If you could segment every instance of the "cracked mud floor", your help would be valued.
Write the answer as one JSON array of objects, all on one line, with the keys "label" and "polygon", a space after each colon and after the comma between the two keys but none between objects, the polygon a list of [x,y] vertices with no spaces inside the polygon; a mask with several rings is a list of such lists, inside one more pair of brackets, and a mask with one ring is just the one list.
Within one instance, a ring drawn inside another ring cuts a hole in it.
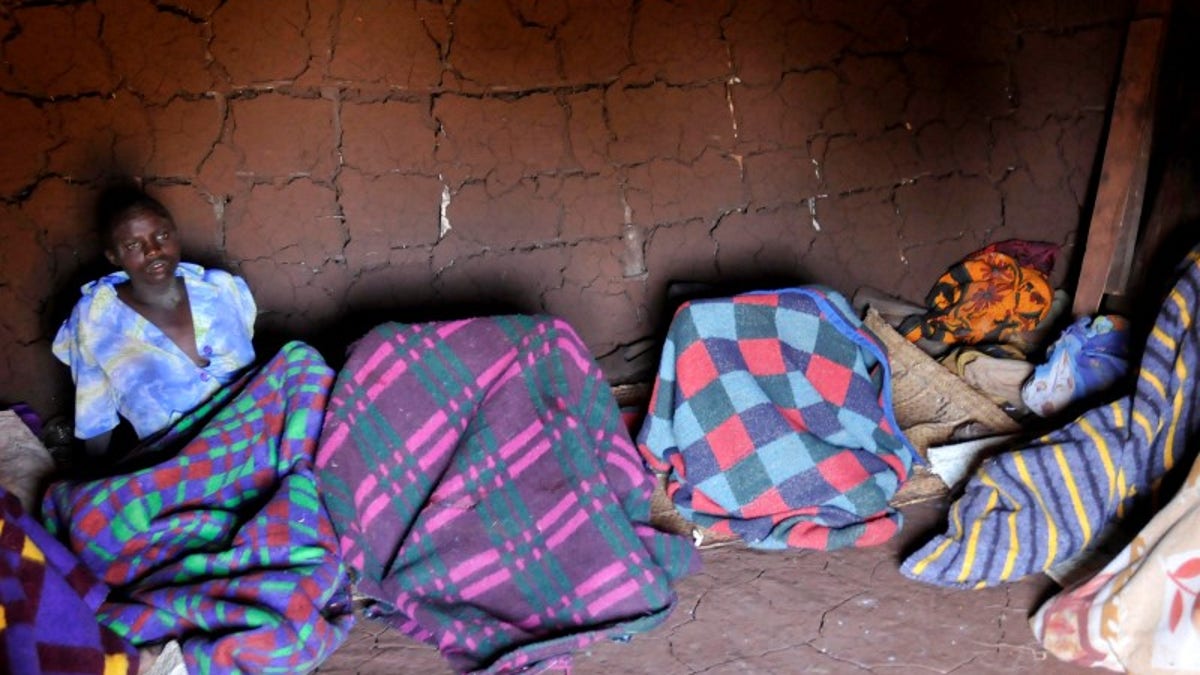
[{"label": "cracked mud floor", "polygon": [[[1026,621],[1029,615],[1056,587],[1045,576],[1032,577],[1007,587],[974,591],[957,591],[919,584],[902,577],[898,570],[901,554],[943,526],[946,505],[940,501],[906,507],[903,533],[887,544],[875,548],[826,552],[765,553],[730,547],[703,551],[702,571],[678,583],[679,604],[669,618],[654,630],[634,636],[630,643],[599,643],[575,655],[573,675],[606,675],[646,673],[673,675],[744,673],[958,673],[964,675],[996,673],[1070,674],[1093,671],[1062,663],[1039,648]],[[372,621],[360,620],[344,646],[318,671],[322,673],[399,674],[451,673],[437,651]]]}]

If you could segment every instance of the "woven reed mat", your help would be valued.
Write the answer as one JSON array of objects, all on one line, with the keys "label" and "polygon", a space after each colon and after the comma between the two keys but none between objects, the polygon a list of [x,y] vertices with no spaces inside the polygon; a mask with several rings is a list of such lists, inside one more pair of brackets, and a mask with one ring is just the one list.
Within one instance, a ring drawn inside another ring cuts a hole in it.
[{"label": "woven reed mat", "polygon": [[662,531],[691,537],[697,548],[704,549],[732,545],[741,543],[741,539],[734,534],[719,532],[690,522],[680,514],[667,494],[665,489],[668,479],[668,474],[657,474],[656,484],[651,503],[651,526]]},{"label": "woven reed mat", "polygon": [[[984,395],[974,389],[955,374],[903,337],[873,309],[868,308],[863,324],[879,338],[887,350],[892,374],[892,399],[895,416],[902,430],[921,456],[926,457],[928,447],[949,442],[958,430],[972,429],[971,437],[1018,432],[1021,426]],[[949,489],[941,479],[924,466],[915,466],[908,479],[890,502],[896,507],[937,498],[946,494]]]}]

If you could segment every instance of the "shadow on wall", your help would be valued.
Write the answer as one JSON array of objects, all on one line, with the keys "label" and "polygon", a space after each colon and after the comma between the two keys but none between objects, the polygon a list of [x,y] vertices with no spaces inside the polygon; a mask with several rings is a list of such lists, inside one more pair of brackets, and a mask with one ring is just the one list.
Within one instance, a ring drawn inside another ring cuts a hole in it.
[{"label": "shadow on wall", "polygon": [[328,364],[336,370],[344,364],[348,348],[375,326],[388,322],[411,323],[454,320],[477,316],[485,316],[515,313],[528,313],[534,310],[506,300],[495,300],[486,302],[464,300],[404,306],[381,302],[377,305],[369,306],[313,324],[311,328],[297,332],[281,327],[267,317],[260,316],[259,326],[256,330],[256,348],[260,357],[273,353],[289,340],[301,340],[316,348],[325,358]]},{"label": "shadow on wall", "polygon": [[[361,302],[359,307],[316,324],[309,330],[290,330],[280,325],[268,315],[260,316],[256,342],[260,355],[272,353],[289,340],[302,340],[318,349],[332,367],[337,368],[343,364],[348,347],[377,325],[387,322],[413,323],[454,320],[472,317],[519,313],[542,313],[535,303],[528,299],[530,289],[522,288],[510,283],[498,282],[489,286],[486,300],[471,296],[465,292],[441,293],[436,300],[407,304],[396,302],[393,294],[381,294]],[[655,334],[621,347],[615,353],[596,355],[603,366],[606,359],[620,359],[628,363],[622,370],[631,374],[619,380],[611,378],[613,384],[648,383],[652,381],[658,366],[662,343],[673,315],[684,302],[705,298],[725,297],[751,291],[774,289],[816,283],[810,279],[776,274],[714,276],[710,279],[669,281],[657,305],[661,310],[650,324],[659,328]]]},{"label": "shadow on wall", "polygon": [[1128,306],[1124,308],[1133,325],[1132,344],[1142,344],[1151,330],[1162,306],[1162,300],[1167,297],[1178,277],[1176,271],[1191,251],[1200,244],[1200,217],[1193,217],[1178,223],[1154,246],[1154,250],[1145,252],[1145,277],[1140,280],[1135,293],[1124,299]]},{"label": "shadow on wall", "polygon": [[[537,313],[542,311],[536,288],[516,280],[488,279],[484,283],[455,289],[435,288],[428,293],[405,293],[406,289],[381,289],[352,306],[319,322],[306,321],[299,329],[284,312],[265,312],[259,315],[255,343],[260,357],[272,354],[287,341],[300,339],[316,347],[336,369],[343,363],[348,345],[382,322],[422,322],[511,313]],[[790,265],[782,268],[733,257],[725,261],[730,269],[744,272],[692,271],[682,279],[644,282],[653,287],[648,310],[653,320],[644,323],[658,331],[596,357],[603,362],[616,363],[624,377],[613,380],[614,384],[652,382],[671,317],[682,302],[699,298],[728,296],[751,290],[765,290],[814,282],[799,277]],[[88,214],[78,226],[79,236],[75,260],[82,261],[73,269],[60,269],[56,277],[60,281],[48,297],[41,328],[49,343],[79,299],[81,286],[116,270],[105,258],[97,235],[96,203],[82,210]],[[213,250],[198,250],[191,246],[183,251],[183,259],[210,268],[221,268],[238,274],[238,268]],[[67,382],[62,410],[43,410],[45,416],[70,415],[72,398],[66,366],[61,366],[58,371],[47,376]],[[138,183],[126,175],[109,171],[101,184]],[[152,194],[156,193],[155,185],[144,186]],[[415,302],[404,300],[415,295],[421,298]],[[181,229],[188,228],[188,222],[180,222]]]}]

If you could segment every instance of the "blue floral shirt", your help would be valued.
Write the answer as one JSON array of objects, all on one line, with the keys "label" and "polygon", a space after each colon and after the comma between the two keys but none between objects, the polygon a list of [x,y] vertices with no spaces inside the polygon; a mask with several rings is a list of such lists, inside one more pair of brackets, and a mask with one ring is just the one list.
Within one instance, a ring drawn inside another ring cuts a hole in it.
[{"label": "blue floral shirt", "polygon": [[184,278],[189,298],[198,353],[210,362],[206,367],[199,367],[163,332],[117,296],[116,286],[130,279],[125,272],[116,272],[81,287],[83,296],[58,332],[53,345],[54,355],[70,367],[76,388],[75,435],[84,440],[114,429],[119,423],[118,414],[130,421],[141,439],[163,429],[211,396],[255,359],[252,341],[257,308],[245,280],[220,270],[207,270],[195,264],[180,263],[175,274]]}]

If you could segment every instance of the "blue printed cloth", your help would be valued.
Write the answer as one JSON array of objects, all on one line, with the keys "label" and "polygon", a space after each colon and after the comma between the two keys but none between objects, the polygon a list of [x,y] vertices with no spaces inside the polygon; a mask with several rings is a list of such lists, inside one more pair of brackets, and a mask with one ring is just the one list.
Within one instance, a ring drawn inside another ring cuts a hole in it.
[{"label": "blue printed cloth", "polygon": [[1125,377],[1129,369],[1128,352],[1129,327],[1126,320],[1119,316],[1104,315],[1096,317],[1081,317],[1065,329],[1048,351],[1044,362],[1037,367],[1021,389],[1022,402],[1032,411],[1042,416],[1049,416],[1105,391]]},{"label": "blue printed cloth", "polygon": [[195,264],[180,263],[175,274],[184,278],[192,311],[197,349],[210,363],[205,367],[197,366],[164,332],[118,298],[116,287],[130,279],[123,270],[82,286],[83,296],[59,330],[52,346],[55,356],[70,367],[76,387],[75,436],[88,439],[113,429],[119,422],[118,413],[131,422],[140,439],[160,431],[208,398],[255,358],[252,340],[257,308],[245,281],[222,270],[207,270]]},{"label": "blue printed cloth", "polygon": [[865,329],[841,296],[816,286],[691,302],[678,310],[667,336],[647,418],[638,437],[639,450],[656,471],[668,473],[668,494],[684,518],[720,533],[735,534],[753,548],[776,549],[791,547],[826,549],[877,544],[891,537],[899,528],[902,516],[887,503],[906,477],[916,455],[893,417],[886,352],[875,336]]}]

